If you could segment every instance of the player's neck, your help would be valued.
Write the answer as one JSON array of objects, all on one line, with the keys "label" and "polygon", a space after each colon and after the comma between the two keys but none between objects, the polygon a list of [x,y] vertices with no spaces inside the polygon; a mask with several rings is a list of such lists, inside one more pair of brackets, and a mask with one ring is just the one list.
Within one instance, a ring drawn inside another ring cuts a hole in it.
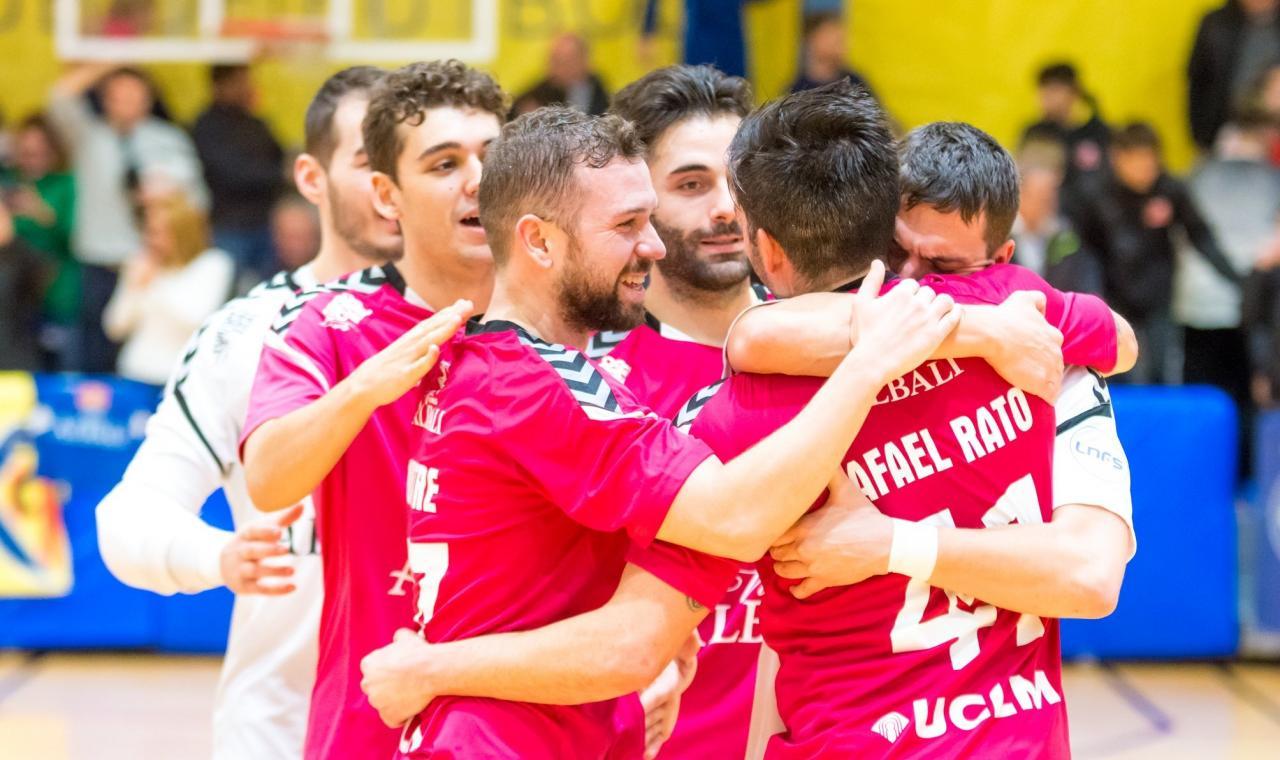
[{"label": "player's neck", "polygon": [[720,293],[697,291],[679,287],[665,277],[656,268],[651,272],[650,283],[645,298],[647,310],[663,323],[706,345],[722,346],[734,319],[755,301],[748,279],[744,279],[740,286]]},{"label": "player's neck", "polygon": [[492,260],[465,260],[455,256],[436,257],[448,259],[442,264],[438,264],[429,257],[406,247],[406,254],[394,264],[403,277],[408,288],[435,310],[446,308],[459,299],[468,299],[474,304],[476,313],[483,313],[488,307],[494,284]]},{"label": "player's neck", "polygon": [[311,269],[317,283],[326,283],[354,272],[383,262],[373,260],[358,253],[338,235],[326,233],[322,235],[321,245],[317,254],[311,262]]},{"label": "player's neck", "polygon": [[500,274],[495,281],[492,298],[485,313],[485,321],[507,321],[519,325],[537,339],[584,350],[589,340],[590,332],[567,324],[563,318],[557,304],[544,301],[538,287],[530,287],[527,280],[522,283],[519,278],[505,278]]}]

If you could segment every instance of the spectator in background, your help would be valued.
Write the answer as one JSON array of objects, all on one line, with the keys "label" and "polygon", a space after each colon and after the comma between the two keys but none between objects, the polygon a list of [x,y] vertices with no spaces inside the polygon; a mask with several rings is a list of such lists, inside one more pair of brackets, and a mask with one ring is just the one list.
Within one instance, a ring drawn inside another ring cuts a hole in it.
[{"label": "spectator in background", "polygon": [[316,207],[300,195],[292,194],[283,197],[271,211],[271,235],[277,258],[277,264],[280,269],[291,271],[307,263],[318,253],[321,235],[320,219]]},{"label": "spectator in background", "polygon": [[1268,159],[1273,166],[1280,167],[1280,60],[1268,65],[1259,76],[1248,97],[1240,104],[1239,111],[1264,114],[1270,123],[1266,127],[1268,147]]},{"label": "spectator in background", "polygon": [[1095,254],[1085,248],[1073,225],[1060,210],[1059,192],[1064,174],[1065,156],[1062,145],[1055,137],[1027,140],[1017,154],[1020,183],[1019,210],[1010,235],[1015,241],[1014,262],[1035,271],[1058,290],[1101,294],[1103,290],[1102,268]]},{"label": "spectator in background", "polygon": [[1181,230],[1220,276],[1233,285],[1238,285],[1240,277],[1222,251],[1183,184],[1164,172],[1158,138],[1150,125],[1136,121],[1112,135],[1109,172],[1095,192],[1084,198],[1075,219],[1084,244],[1098,252],[1103,265],[1105,293],[1109,305],[1132,323],[1142,349],[1138,363],[1127,378],[1138,383],[1167,383],[1172,376],[1168,366],[1173,335],[1171,308],[1175,230]]},{"label": "spectator in background", "polygon": [[232,256],[239,274],[256,282],[275,272],[270,230],[270,211],[284,184],[283,151],[264,122],[251,113],[257,97],[246,65],[213,65],[211,69],[212,103],[194,122],[193,136],[212,200],[210,219],[214,245]]},{"label": "spectator in background", "polygon": [[1063,146],[1065,161],[1063,186],[1068,207],[1074,204],[1076,196],[1087,193],[1084,185],[1107,169],[1107,149],[1110,138],[1110,129],[1101,119],[1095,98],[1082,87],[1075,67],[1069,63],[1055,63],[1042,68],[1037,77],[1037,94],[1042,118],[1024,131],[1022,143],[1052,134]]},{"label": "spectator in background", "polygon": [[609,95],[598,76],[590,70],[589,49],[586,41],[581,36],[571,33],[564,33],[552,40],[549,56],[547,77],[516,98],[512,107],[512,117],[548,105],[567,105],[587,114],[596,115],[604,113],[609,104]]},{"label": "spectator in background", "polygon": [[1273,408],[1280,403],[1280,225],[1277,225],[1271,241],[1255,264],[1255,268],[1246,283],[1242,312],[1242,324],[1248,333],[1252,375],[1250,384],[1252,400],[1259,408]]},{"label": "spectator in background", "polygon": [[865,79],[848,67],[844,18],[838,11],[825,11],[806,15],[803,22],[802,68],[788,90],[792,93],[815,88],[842,79],[848,79],[874,95]]},{"label": "spectator in background", "polygon": [[1223,6],[1206,14],[1200,22],[1188,65],[1189,119],[1193,139],[1202,150],[1211,151],[1218,131],[1228,120],[1233,108],[1244,101],[1263,70],[1280,57],[1280,0],[1229,0]]},{"label": "spectator in background", "polygon": [[[1263,113],[1245,112],[1220,129],[1213,157],[1202,163],[1188,180],[1190,194],[1236,272],[1243,278],[1252,270],[1275,234],[1275,220],[1280,212],[1280,173],[1268,163],[1268,119]],[[1181,249],[1175,262],[1174,319],[1184,326],[1184,382],[1209,384],[1227,390],[1245,414],[1249,404],[1247,339],[1241,324],[1241,291],[1222,278],[1203,258]]]},{"label": "spectator in background", "polygon": [[[82,266],[82,299],[78,330],[79,369],[92,372],[113,372],[118,348],[102,331],[102,311],[115,288],[121,263],[142,246],[137,213],[144,195],[180,190],[201,208],[207,208],[207,195],[195,149],[185,131],[152,116],[153,96],[149,81],[138,71],[109,64],[85,64],[72,67],[52,87],[48,109],[49,118],[71,149],[76,190],[77,213],[72,235],[72,251]],[[103,112],[100,117],[90,108],[83,95],[96,85],[100,92]]]},{"label": "spectator in background", "polygon": [[74,222],[75,194],[74,180],[68,172],[68,156],[60,138],[44,116],[34,115],[24,120],[14,133],[13,169],[0,171],[0,188],[3,192],[3,200],[11,212],[16,235],[47,258],[52,279],[43,295],[40,343],[46,355],[41,367],[51,370],[64,370],[72,368],[73,333],[79,312],[80,296],[80,269],[71,252],[71,236]]},{"label": "spectator in background", "polygon": [[206,215],[194,207],[180,192],[149,199],[144,209],[143,247],[125,263],[119,283],[102,317],[105,332],[114,340],[124,343],[116,370],[123,377],[159,385],[164,383],[174,368],[190,335],[232,295],[235,268],[228,254],[211,247]]},{"label": "spectator in background", "polygon": [[39,320],[41,295],[47,283],[46,261],[37,251],[16,234],[13,219],[4,201],[0,198],[0,370],[38,371],[41,367],[41,359],[37,336]]},{"label": "spectator in background", "polygon": [[[683,63],[690,65],[711,65],[731,76],[747,78],[747,63],[744,39],[743,6],[750,0],[683,0]],[[657,32],[659,0],[646,0],[642,26],[642,59],[652,57],[648,51]]]}]

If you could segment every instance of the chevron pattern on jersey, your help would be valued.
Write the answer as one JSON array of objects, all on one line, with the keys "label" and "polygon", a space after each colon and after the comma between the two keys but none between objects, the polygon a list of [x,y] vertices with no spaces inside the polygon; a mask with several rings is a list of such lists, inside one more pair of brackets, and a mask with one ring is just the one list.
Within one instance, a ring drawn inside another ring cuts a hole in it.
[{"label": "chevron pattern on jersey", "polygon": [[521,342],[533,348],[557,373],[580,405],[584,407],[595,407],[611,412],[619,412],[619,405],[610,387],[601,374],[582,352],[557,344],[548,344],[519,335]]},{"label": "chevron pattern on jersey", "polygon": [[586,354],[590,359],[599,360],[609,354],[630,335],[631,331],[603,331],[595,333],[591,338],[586,349]]},{"label": "chevron pattern on jersey", "polygon": [[687,433],[696,419],[701,410],[725,382],[720,380],[705,387],[694,394],[685,404],[676,415],[675,422],[677,429]]}]

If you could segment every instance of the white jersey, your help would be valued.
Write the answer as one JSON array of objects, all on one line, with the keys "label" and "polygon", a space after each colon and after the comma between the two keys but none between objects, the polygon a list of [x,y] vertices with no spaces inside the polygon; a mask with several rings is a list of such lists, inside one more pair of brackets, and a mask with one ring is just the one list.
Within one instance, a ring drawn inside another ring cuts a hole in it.
[{"label": "white jersey", "polygon": [[[309,266],[281,274],[221,308],[192,337],[155,413],[147,425],[146,438],[120,481],[96,509],[101,554],[110,570],[124,583],[163,594],[194,593],[223,585],[218,556],[233,535],[201,521],[199,511],[210,494],[220,487],[225,491],[237,527],[265,516],[251,503],[237,449],[264,338],[283,305],[296,291],[316,285]],[[322,599],[322,569],[314,534],[314,512],[309,503],[289,534],[296,591],[282,596],[242,595],[235,600],[227,648],[215,702],[213,758],[243,760],[301,757],[316,665],[318,628]]]}]

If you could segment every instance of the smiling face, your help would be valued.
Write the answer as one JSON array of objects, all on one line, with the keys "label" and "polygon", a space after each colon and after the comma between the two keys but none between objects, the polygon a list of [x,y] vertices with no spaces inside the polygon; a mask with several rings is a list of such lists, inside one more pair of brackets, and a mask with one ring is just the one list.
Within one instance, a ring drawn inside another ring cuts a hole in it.
[{"label": "smiling face", "polygon": [[436,266],[463,265],[492,266],[492,257],[484,230],[479,221],[477,196],[483,159],[489,145],[500,133],[499,119],[492,113],[471,108],[437,107],[428,110],[420,125],[402,124],[398,126],[403,140],[389,197],[401,226],[407,256],[428,256]]},{"label": "smiling face", "polygon": [[[601,168],[593,169],[580,166],[574,170],[580,205],[572,218],[556,224],[548,238],[551,250],[563,250],[556,286],[562,319],[574,328],[589,330],[624,330],[637,326],[644,318],[645,280],[654,262],[664,257],[665,249],[651,222],[657,199],[645,163],[618,158]],[[561,224],[572,227],[572,232],[567,232]]]},{"label": "smiling face", "polygon": [[681,291],[719,293],[740,286],[750,274],[742,225],[728,187],[726,158],[728,149],[740,121],[737,116],[724,115],[713,117],[694,117],[676,124],[663,133],[651,150],[647,164],[659,203],[652,222],[666,247],[667,255],[656,264],[663,277]]}]

